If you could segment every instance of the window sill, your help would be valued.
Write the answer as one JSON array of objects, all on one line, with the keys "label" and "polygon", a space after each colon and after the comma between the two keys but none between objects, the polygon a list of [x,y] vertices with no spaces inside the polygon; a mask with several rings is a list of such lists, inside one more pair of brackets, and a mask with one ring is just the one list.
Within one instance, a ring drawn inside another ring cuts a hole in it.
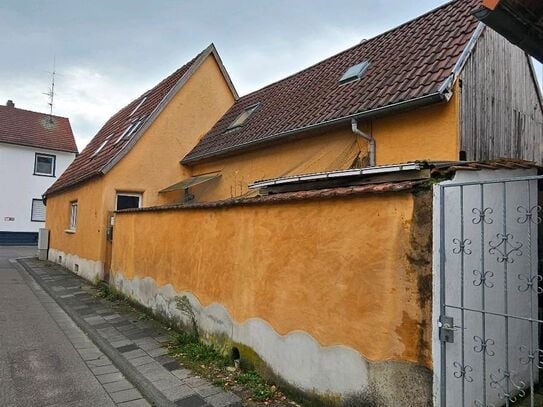
[{"label": "window sill", "polygon": [[35,176],[39,176],[55,178],[56,177],[55,174],[38,173],[36,173],[36,172],[32,174]]},{"label": "window sill", "polygon": [[75,234],[76,232],[76,230],[72,229],[65,229],[64,232],[70,234]]}]

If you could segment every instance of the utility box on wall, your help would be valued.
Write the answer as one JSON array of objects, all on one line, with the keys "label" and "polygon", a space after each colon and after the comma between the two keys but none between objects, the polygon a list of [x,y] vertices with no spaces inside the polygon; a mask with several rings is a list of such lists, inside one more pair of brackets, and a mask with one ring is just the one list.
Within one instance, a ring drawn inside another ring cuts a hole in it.
[{"label": "utility box on wall", "polygon": [[49,238],[49,230],[45,228],[41,228],[39,229],[38,238],[38,256],[40,260],[47,260],[48,256]]}]

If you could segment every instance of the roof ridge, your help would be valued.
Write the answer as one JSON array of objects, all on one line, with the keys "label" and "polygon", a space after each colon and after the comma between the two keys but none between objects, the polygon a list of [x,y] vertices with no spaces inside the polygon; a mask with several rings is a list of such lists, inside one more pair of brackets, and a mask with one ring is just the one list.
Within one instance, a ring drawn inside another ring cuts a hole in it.
[{"label": "roof ridge", "polygon": [[381,33],[377,34],[363,42],[360,42],[327,57],[307,67],[286,76],[240,97],[241,100],[253,94],[275,85],[280,82],[285,81],[292,77],[300,74],[343,54],[351,51],[356,48],[360,47],[367,44],[371,41],[373,41],[405,26],[410,24],[454,3],[459,2],[464,0],[449,0],[449,1],[426,12],[407,21],[389,29]]},{"label": "roof ridge", "polygon": [[[212,43],[200,52],[193,58],[189,61],[162,80],[156,85],[132,101],[129,105],[125,106],[122,110],[126,109],[131,104],[142,98],[146,93],[150,93],[154,90],[159,88],[163,84],[170,78],[182,70],[186,68],[186,70],[164,95],[149,114],[142,120],[142,124],[134,134],[132,140],[137,140],[147,129],[147,124],[151,123],[156,118],[152,118],[157,110],[161,109],[162,104],[169,98],[171,97],[171,93],[176,89],[178,85],[184,81],[186,77],[192,75],[194,65],[199,59],[209,55],[213,52],[214,46]],[[123,151],[131,149],[133,145],[129,142],[117,151],[107,162],[103,164],[99,170],[99,173],[106,171],[115,165],[117,159],[123,156]]]},{"label": "roof ridge", "polygon": [[16,107],[11,107],[3,105],[0,105],[0,108],[11,109],[15,109],[15,110],[27,112],[37,114],[48,116],[51,116],[57,118],[65,119],[69,120],[69,118],[65,116],[62,116],[54,114],[52,115],[48,113],[41,112],[25,109],[20,108]]},{"label": "roof ridge", "polygon": [[[190,60],[179,67],[165,77],[153,86],[137,96],[125,105],[117,110],[117,111],[108,118],[102,127],[103,127],[115,116],[143,97],[144,96],[160,86],[171,77],[184,68],[188,65],[192,64],[195,60],[209,48],[208,46],[194,57]],[[95,135],[96,136],[101,129],[101,127]]]}]

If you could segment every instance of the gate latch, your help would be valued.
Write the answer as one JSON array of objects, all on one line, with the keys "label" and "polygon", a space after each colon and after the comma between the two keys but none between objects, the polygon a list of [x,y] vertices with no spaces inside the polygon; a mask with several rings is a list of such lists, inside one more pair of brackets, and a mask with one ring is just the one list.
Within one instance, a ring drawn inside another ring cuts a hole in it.
[{"label": "gate latch", "polygon": [[448,343],[454,343],[454,331],[456,331],[458,327],[454,326],[454,321],[453,317],[441,315],[439,319],[440,324],[439,329],[439,337],[440,341]]}]

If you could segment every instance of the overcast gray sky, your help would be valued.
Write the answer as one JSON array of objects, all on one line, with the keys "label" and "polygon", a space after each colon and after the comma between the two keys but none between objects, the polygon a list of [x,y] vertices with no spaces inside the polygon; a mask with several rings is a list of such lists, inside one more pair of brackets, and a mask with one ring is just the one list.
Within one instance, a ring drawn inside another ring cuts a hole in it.
[{"label": "overcast gray sky", "polygon": [[442,4],[444,0],[419,0],[415,2],[400,0],[273,0],[185,1],[163,0],[1,0],[0,5],[0,104],[11,98],[19,108],[48,112],[46,93],[50,83],[54,60],[57,73],[54,113],[69,117],[80,148],[84,147],[106,120],[119,109],[182,65],[212,42],[216,45],[238,91],[242,95],[299,70]]}]

